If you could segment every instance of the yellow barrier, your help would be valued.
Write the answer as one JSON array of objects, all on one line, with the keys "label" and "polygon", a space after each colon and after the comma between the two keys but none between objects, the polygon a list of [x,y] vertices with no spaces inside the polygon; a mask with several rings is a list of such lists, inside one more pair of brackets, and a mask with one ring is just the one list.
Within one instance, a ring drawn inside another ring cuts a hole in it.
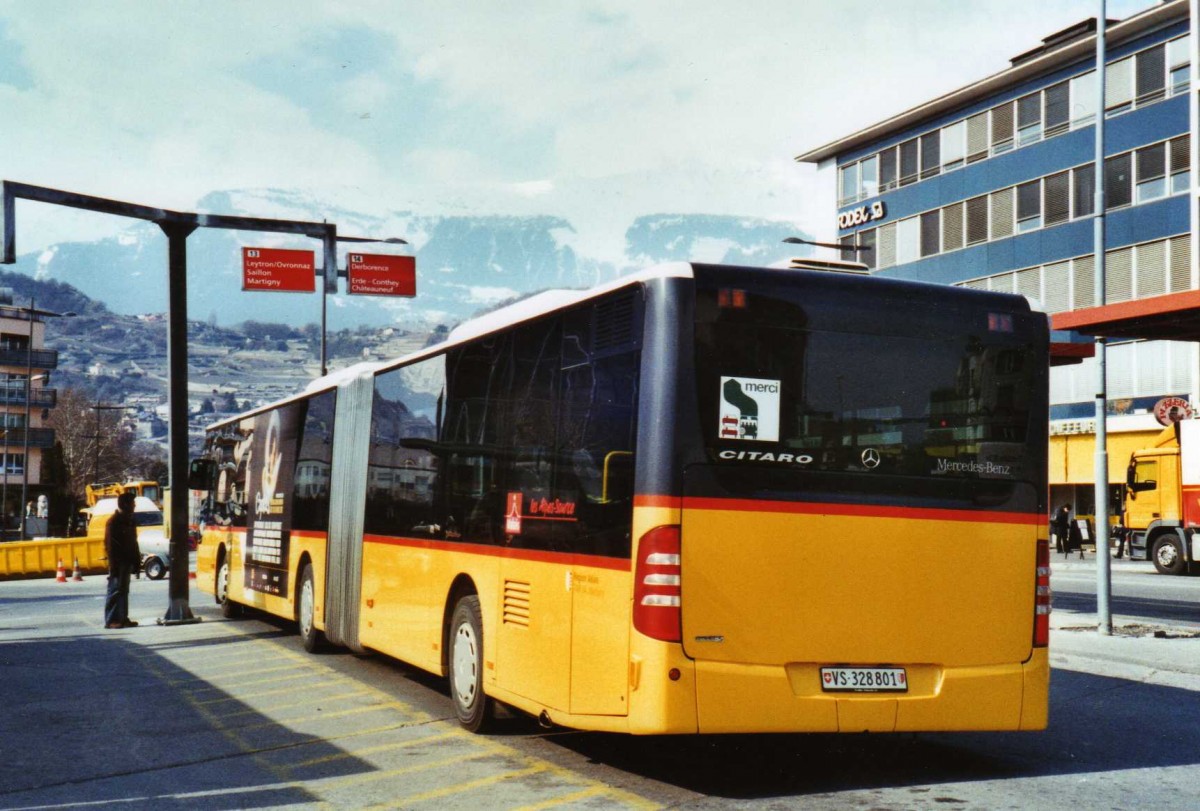
[{"label": "yellow barrier", "polygon": [[0,579],[54,576],[60,558],[69,576],[77,558],[81,572],[91,574],[108,572],[103,537],[81,537],[77,538],[54,538],[32,541],[24,541],[0,543]]}]

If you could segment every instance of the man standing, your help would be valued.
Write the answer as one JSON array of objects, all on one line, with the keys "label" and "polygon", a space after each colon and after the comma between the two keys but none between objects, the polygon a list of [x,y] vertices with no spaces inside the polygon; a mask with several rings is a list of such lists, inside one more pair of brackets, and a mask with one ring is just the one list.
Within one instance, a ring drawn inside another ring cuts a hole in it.
[{"label": "man standing", "polygon": [[105,531],[105,545],[109,566],[105,612],[105,627],[111,629],[137,626],[138,622],[128,619],[128,597],[131,574],[140,566],[140,553],[134,516],[135,495],[131,490],[119,494],[117,501],[117,510],[108,520]]},{"label": "man standing", "polygon": [[1052,524],[1056,538],[1056,551],[1065,555],[1069,553],[1070,527],[1070,516],[1071,504],[1068,503],[1061,506],[1054,516]]}]

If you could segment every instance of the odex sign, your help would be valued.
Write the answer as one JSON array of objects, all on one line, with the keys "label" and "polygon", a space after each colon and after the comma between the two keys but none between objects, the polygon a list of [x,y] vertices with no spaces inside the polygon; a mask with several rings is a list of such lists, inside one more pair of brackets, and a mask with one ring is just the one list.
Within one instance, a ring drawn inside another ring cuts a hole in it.
[{"label": "odex sign", "polygon": [[260,248],[243,247],[243,291],[254,291],[315,292],[315,263],[314,252],[309,250]]},{"label": "odex sign", "polygon": [[415,258],[410,256],[376,255],[357,253],[349,253],[347,266],[348,292],[354,294],[411,297],[416,296]]}]

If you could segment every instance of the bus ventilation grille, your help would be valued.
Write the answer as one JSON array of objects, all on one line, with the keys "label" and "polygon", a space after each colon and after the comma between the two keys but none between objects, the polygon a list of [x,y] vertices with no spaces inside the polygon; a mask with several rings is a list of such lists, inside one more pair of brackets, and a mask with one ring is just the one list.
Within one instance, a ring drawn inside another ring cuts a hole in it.
[{"label": "bus ventilation grille", "polygon": [[593,336],[593,351],[598,353],[607,350],[628,348],[633,340],[634,299],[630,294],[622,297],[598,303],[595,310],[595,318]]},{"label": "bus ventilation grille", "polygon": [[531,588],[530,583],[510,580],[505,580],[504,587],[503,610],[503,624],[530,627],[530,594]]}]

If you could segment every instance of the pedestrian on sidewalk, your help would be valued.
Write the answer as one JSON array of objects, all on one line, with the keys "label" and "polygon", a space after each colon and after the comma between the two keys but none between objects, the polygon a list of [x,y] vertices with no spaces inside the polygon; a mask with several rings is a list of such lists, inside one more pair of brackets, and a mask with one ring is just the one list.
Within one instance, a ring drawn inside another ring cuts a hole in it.
[{"label": "pedestrian on sidewalk", "polygon": [[1069,547],[1068,543],[1071,523],[1070,519],[1071,503],[1066,503],[1061,506],[1055,514],[1052,523],[1053,528],[1056,540],[1056,551],[1065,555],[1068,553]]},{"label": "pedestrian on sidewalk", "polygon": [[135,492],[125,491],[118,496],[117,509],[105,525],[105,546],[109,568],[105,606],[104,611],[106,628],[111,629],[137,626],[138,622],[128,619],[128,596],[131,575],[140,567],[140,551],[134,519]]},{"label": "pedestrian on sidewalk", "polygon": [[1120,560],[1127,551],[1129,559],[1133,560],[1132,535],[1132,531],[1119,522],[1114,529],[1117,539],[1117,549],[1115,557]]}]

